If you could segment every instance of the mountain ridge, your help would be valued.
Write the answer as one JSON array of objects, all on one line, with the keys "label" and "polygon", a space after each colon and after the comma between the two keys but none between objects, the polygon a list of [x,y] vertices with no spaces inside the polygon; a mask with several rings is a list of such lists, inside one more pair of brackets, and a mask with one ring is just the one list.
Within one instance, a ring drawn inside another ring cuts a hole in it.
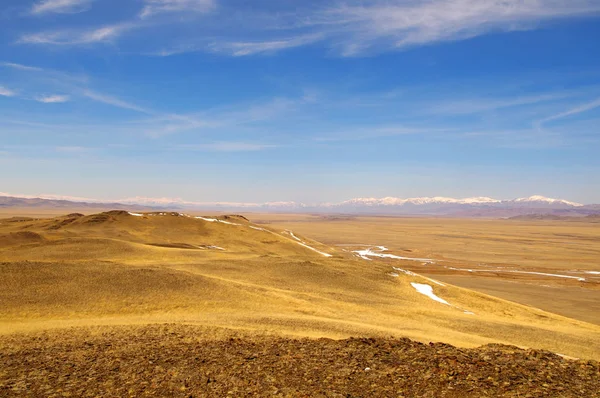
[{"label": "mountain ridge", "polygon": [[70,201],[66,196],[47,195],[31,196],[0,193],[0,208],[17,207],[51,207],[60,208],[69,207],[130,209],[143,208],[154,209],[248,211],[287,212],[325,212],[358,214],[425,215],[479,217],[509,217],[533,214],[545,214],[575,216],[584,216],[600,214],[600,205],[590,204],[586,205],[576,202],[537,195],[513,199],[497,199],[485,196],[462,198],[458,199],[444,196],[403,198],[394,197],[374,198],[356,198],[336,203],[324,203],[312,204],[290,201],[255,203],[233,202],[200,202],[186,201],[181,199],[136,197],[119,200],[103,200],[79,198]]}]

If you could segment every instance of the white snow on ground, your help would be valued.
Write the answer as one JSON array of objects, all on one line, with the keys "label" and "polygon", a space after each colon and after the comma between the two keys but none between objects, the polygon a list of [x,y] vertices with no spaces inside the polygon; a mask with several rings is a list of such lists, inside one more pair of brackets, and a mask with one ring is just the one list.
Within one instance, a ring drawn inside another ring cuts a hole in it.
[{"label": "white snow on ground", "polygon": [[427,296],[433,300],[441,303],[447,305],[451,306],[450,305],[447,301],[437,296],[433,293],[433,289],[430,285],[424,284],[414,283],[414,282],[410,284],[416,290],[420,293]]},{"label": "white snow on ground", "polygon": [[129,213],[127,214],[138,217],[142,217],[145,215],[138,213],[127,212]]},{"label": "white snow on ground", "polygon": [[208,246],[207,247],[207,248],[220,250],[225,251],[226,249],[216,246],[212,245]]},{"label": "white snow on ground", "polygon": [[201,216],[197,216],[196,219],[200,219],[204,221],[211,222],[217,222],[226,224],[230,225],[234,225],[238,226],[242,224],[233,223],[228,221],[218,219],[202,217]]},{"label": "white snow on ground", "polygon": [[479,272],[485,272],[508,273],[513,273],[528,274],[545,276],[562,278],[573,279],[584,282],[587,280],[581,277],[564,275],[558,274],[545,273],[529,271],[511,270],[502,269],[502,270],[495,269],[487,270],[481,270],[463,269],[451,267],[446,268],[459,271],[464,271],[476,273]]},{"label": "white snow on ground", "polygon": [[219,221],[217,219],[207,218],[199,216],[198,216],[194,218],[199,219],[200,219],[204,221],[211,222],[215,222]]},{"label": "white snow on ground", "polygon": [[600,271],[584,271],[584,273],[589,274],[596,275],[600,275]]},{"label": "white snow on ground", "polygon": [[421,258],[415,258],[405,257],[382,253],[388,250],[385,246],[377,246],[376,247],[372,247],[362,250],[352,251],[358,254],[362,258],[366,260],[371,260],[367,257],[391,258],[393,259],[406,260],[419,261],[424,262],[424,261],[428,262],[432,261],[431,259]]},{"label": "white snow on ground", "polygon": [[469,315],[476,315],[474,312],[462,309],[449,303],[445,300],[437,296],[433,293],[433,289],[430,285],[411,282],[411,286],[420,293],[427,296],[433,300],[446,305],[462,310],[464,314]]},{"label": "white snow on ground", "polygon": [[266,229],[250,225],[249,227],[252,229],[253,229],[266,232],[272,232],[267,230]]},{"label": "white snow on ground", "polygon": [[322,255],[323,256],[328,257],[332,257],[332,255],[328,253],[322,252],[302,242],[297,242],[297,244],[298,244],[305,247]]},{"label": "white snow on ground", "polygon": [[446,285],[436,280],[417,274],[411,271],[410,271],[395,267],[391,267],[396,271],[402,272],[404,273],[411,276],[415,276],[420,277],[429,281],[440,286],[446,286]]},{"label": "white snow on ground", "polygon": [[411,276],[419,276],[419,275],[414,273],[411,271],[395,267],[391,267],[396,271],[398,271]]},{"label": "white snow on ground", "polygon": [[302,240],[297,237],[296,237],[292,231],[285,231],[287,232],[296,240],[300,242],[302,242]]},{"label": "white snow on ground", "polygon": [[218,222],[230,225],[234,225],[238,226],[241,225],[241,224],[229,222],[230,221],[221,220],[217,220]]},{"label": "white snow on ground", "polygon": [[288,230],[283,232],[287,232],[290,236],[296,240],[295,244],[296,243],[311,250],[320,254],[323,256],[328,257],[332,257],[332,255],[324,252],[322,252],[308,245],[303,241],[294,235],[293,232]]}]

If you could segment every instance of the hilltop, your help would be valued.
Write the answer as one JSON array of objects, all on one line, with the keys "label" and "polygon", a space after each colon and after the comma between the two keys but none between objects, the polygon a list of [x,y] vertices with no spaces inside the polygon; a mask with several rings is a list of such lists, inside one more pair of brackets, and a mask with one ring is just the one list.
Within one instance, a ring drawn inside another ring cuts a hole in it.
[{"label": "hilltop", "polygon": [[402,338],[296,339],[267,335],[249,335],[241,332],[210,329],[202,327],[170,324],[138,327],[81,328],[18,339],[0,338],[0,361],[6,370],[0,377],[0,394],[46,396],[59,393],[75,396],[138,396],[185,397],[210,396],[343,397],[527,397],[598,397],[600,363],[593,361],[569,360],[550,352],[490,344],[476,349],[463,349],[440,343],[425,344]]}]

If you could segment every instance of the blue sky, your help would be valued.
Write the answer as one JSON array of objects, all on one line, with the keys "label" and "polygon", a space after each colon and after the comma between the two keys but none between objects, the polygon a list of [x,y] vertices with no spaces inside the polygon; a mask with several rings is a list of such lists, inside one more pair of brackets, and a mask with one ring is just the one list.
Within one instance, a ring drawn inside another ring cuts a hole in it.
[{"label": "blue sky", "polygon": [[0,14],[0,191],[15,194],[51,194],[114,200],[136,196],[182,198],[195,201],[263,202],[268,201],[335,202],[357,197],[476,196],[511,198],[538,194],[586,203],[600,203],[600,2],[596,0],[377,0],[369,1],[211,0],[2,0]]}]

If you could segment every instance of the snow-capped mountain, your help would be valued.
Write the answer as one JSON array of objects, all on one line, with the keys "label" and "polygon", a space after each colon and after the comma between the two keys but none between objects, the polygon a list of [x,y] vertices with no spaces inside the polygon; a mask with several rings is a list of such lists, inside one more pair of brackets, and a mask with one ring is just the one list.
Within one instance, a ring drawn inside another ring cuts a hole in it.
[{"label": "snow-capped mountain", "polygon": [[471,204],[494,203],[498,203],[502,201],[486,197],[478,197],[459,199],[444,197],[423,197],[403,199],[392,197],[386,197],[381,199],[373,198],[357,198],[342,202],[334,206],[352,205],[375,206],[393,206],[416,205],[445,204]]},{"label": "snow-capped mountain", "polygon": [[380,198],[356,198],[337,203],[306,204],[290,201],[255,203],[227,202],[194,202],[171,198],[156,198],[136,197],[119,200],[105,201],[93,199],[86,200],[79,198],[69,201],[70,197],[47,195],[40,195],[40,197],[0,194],[0,207],[33,206],[37,207],[50,206],[68,207],[70,203],[74,205],[98,206],[105,207],[125,206],[182,210],[242,212],[246,211],[259,212],[296,212],[363,214],[465,216],[468,217],[505,217],[536,214],[571,215],[585,215],[600,214],[600,205],[584,205],[566,200],[550,198],[538,195],[522,198],[504,200],[487,197],[454,198],[444,197],[427,197],[405,198],[388,197]]},{"label": "snow-capped mountain", "polygon": [[556,205],[564,205],[568,206],[579,207],[583,206],[582,204],[560,199],[547,198],[539,195],[535,195],[527,198],[519,198],[514,200],[513,202],[518,203],[533,203],[537,204],[542,203]]},{"label": "snow-capped mountain", "polygon": [[360,213],[420,214],[445,215],[464,214],[462,215],[476,214],[485,215],[485,213],[494,214],[506,213],[508,215],[530,214],[534,212],[542,212],[560,210],[570,210],[585,207],[581,204],[560,199],[554,199],[536,195],[531,197],[503,200],[486,197],[475,197],[458,199],[445,197],[424,197],[403,199],[391,197],[381,198],[358,198],[326,206],[343,212]]}]

